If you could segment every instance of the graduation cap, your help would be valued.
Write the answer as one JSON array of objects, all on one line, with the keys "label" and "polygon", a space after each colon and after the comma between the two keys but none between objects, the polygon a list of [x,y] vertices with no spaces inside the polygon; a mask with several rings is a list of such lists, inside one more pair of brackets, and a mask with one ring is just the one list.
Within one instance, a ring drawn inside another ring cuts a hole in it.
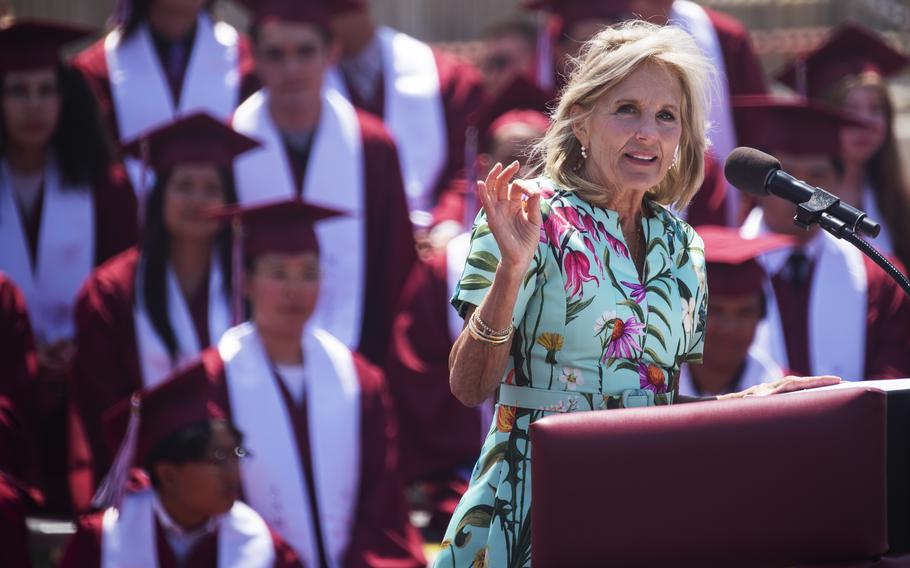
[{"label": "graduation cap", "polygon": [[150,454],[162,441],[188,427],[206,421],[227,419],[229,413],[223,402],[219,402],[214,395],[215,390],[210,381],[203,363],[199,362],[180,374],[153,387],[137,391],[127,400],[122,401],[107,411],[103,417],[104,432],[109,448],[116,453],[111,469],[99,487],[92,501],[95,507],[119,506],[122,501],[131,468],[142,466]]},{"label": "graduation cap", "polygon": [[549,121],[546,116],[547,106],[553,99],[552,95],[539,87],[532,79],[524,75],[517,75],[510,83],[498,96],[485,104],[478,121],[478,130],[482,135],[481,146],[488,147],[494,131],[507,123],[526,120],[545,129],[549,126]]},{"label": "graduation cap", "polygon": [[330,11],[329,4],[326,0],[238,0],[249,11],[254,27],[270,21],[281,21],[310,24],[324,30],[329,30]]},{"label": "graduation cap", "polygon": [[318,241],[315,231],[315,224],[320,221],[345,214],[340,211],[306,203],[299,199],[291,199],[252,205],[233,205],[227,206],[213,213],[214,218],[230,219],[234,230],[232,268],[233,267],[233,297],[232,308],[234,323],[238,323],[242,320],[243,306],[241,291],[243,258],[251,258],[268,253],[296,254],[313,251],[318,252]]},{"label": "graduation cap", "polygon": [[48,20],[28,18],[15,18],[0,24],[0,72],[26,71],[44,68],[55,68],[62,62],[61,51],[64,45],[90,36],[95,32],[92,28]]},{"label": "graduation cap", "polygon": [[840,151],[840,130],[846,127],[864,127],[868,124],[862,119],[830,105],[801,98],[788,98],[766,95],[745,95],[731,97],[737,133],[741,133],[741,143],[748,146],[799,155],[815,154],[838,155]]},{"label": "graduation cap", "polygon": [[623,19],[631,15],[631,1],[627,0],[528,0],[523,5],[524,9],[545,11],[559,18],[561,23],[559,32],[565,32],[569,30],[576,24],[583,21],[593,19],[614,21]]},{"label": "graduation cap", "polygon": [[706,225],[697,227],[696,232],[704,240],[706,269],[708,274],[710,295],[720,297],[742,297],[761,293],[766,273],[756,259],[761,255],[770,251],[791,246],[794,242],[791,236],[779,234],[771,234],[750,239],[740,236],[738,229],[719,226]]},{"label": "graduation cap", "polygon": [[247,151],[260,146],[258,142],[236,131],[226,124],[205,113],[199,112],[179,119],[141,134],[124,145],[123,151],[142,160],[146,166],[158,171],[187,163],[209,163],[222,167],[230,168],[235,157]]},{"label": "graduation cap", "polygon": [[821,46],[790,63],[776,75],[776,79],[806,96],[814,98],[819,97],[844,78],[866,72],[873,72],[885,77],[893,76],[907,66],[910,61],[907,56],[888,45],[879,35],[856,23],[848,22],[838,27]]}]

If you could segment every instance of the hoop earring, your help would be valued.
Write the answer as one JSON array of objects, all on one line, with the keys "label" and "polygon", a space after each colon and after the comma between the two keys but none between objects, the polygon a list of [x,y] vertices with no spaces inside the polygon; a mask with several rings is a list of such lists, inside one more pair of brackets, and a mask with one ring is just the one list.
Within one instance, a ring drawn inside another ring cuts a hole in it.
[{"label": "hoop earring", "polygon": [[587,159],[588,157],[588,155],[586,149],[584,145],[582,145],[581,148],[581,154],[583,159]]}]

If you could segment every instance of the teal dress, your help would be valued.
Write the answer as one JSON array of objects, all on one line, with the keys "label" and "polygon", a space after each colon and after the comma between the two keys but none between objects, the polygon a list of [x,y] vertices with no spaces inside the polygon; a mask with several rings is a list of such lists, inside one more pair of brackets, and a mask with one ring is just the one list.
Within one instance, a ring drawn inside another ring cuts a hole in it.
[{"label": "teal dress", "polygon": [[[539,245],[521,286],[513,315],[515,330],[509,361],[501,382],[494,417],[466,493],[455,511],[435,563],[435,567],[521,567],[530,565],[531,449],[528,430],[531,423],[544,416],[556,413],[673,403],[681,364],[701,361],[707,305],[703,243],[691,227],[658,204],[645,199],[643,228],[647,244],[645,279],[641,282],[624,240],[616,212],[593,206],[545,178],[534,180],[542,192],[541,208],[543,220]],[[500,253],[482,211],[473,229],[470,253],[452,302],[463,317],[469,306],[480,305],[492,282]]]}]

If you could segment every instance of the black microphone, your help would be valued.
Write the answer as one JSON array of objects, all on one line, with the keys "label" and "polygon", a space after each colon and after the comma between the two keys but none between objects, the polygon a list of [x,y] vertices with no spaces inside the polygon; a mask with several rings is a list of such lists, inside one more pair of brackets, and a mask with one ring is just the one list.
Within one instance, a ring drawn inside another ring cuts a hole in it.
[{"label": "black microphone", "polygon": [[826,220],[826,214],[841,224],[841,229],[863,234],[874,238],[880,233],[880,225],[861,211],[843,202],[839,198],[824,190],[797,179],[783,171],[779,161],[770,155],[750,147],[738,147],[731,152],[725,162],[724,173],[727,180],[734,186],[745,192],[760,196],[773,194],[797,205],[796,223],[806,229],[814,222]]}]

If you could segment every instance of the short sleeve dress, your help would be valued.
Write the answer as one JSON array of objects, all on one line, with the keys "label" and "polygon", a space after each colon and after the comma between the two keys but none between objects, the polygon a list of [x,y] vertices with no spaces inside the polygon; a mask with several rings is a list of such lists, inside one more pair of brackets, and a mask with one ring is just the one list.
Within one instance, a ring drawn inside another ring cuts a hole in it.
[{"label": "short sleeve dress", "polygon": [[[703,243],[693,229],[660,205],[645,199],[643,229],[647,244],[645,279],[641,281],[624,241],[617,213],[588,203],[544,177],[532,181],[540,188],[543,223],[538,248],[522,283],[513,316],[515,331],[509,361],[501,382],[493,420],[467,490],[453,516],[434,566],[438,568],[480,566],[521,567],[530,565],[530,424],[548,414],[673,403],[681,364],[702,360],[707,303]],[[469,257],[451,302],[463,316],[470,305],[480,305],[491,284],[500,253],[482,211],[474,225]]]}]

